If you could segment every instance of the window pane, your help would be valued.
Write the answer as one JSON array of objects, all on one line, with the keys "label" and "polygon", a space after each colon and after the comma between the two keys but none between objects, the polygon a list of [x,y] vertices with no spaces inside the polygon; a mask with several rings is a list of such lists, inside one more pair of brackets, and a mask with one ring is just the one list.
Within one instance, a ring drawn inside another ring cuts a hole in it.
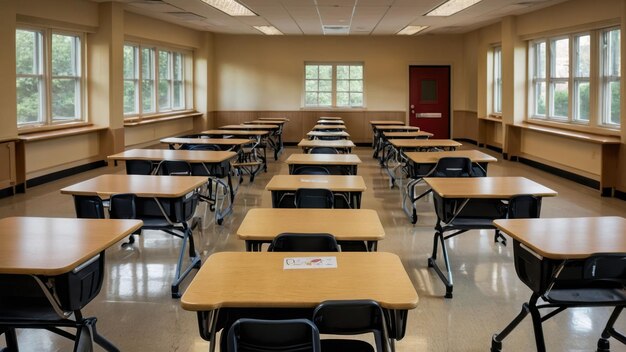
[{"label": "window pane", "polygon": [[311,92],[319,90],[318,89],[318,81],[316,80],[306,80],[305,85],[306,85],[305,89],[307,92]]},{"label": "window pane", "polygon": [[546,78],[546,42],[541,42],[536,44],[535,49],[535,55],[536,59],[535,66],[535,76],[538,78]]},{"label": "window pane", "polygon": [[142,80],[142,108],[143,112],[155,112],[153,103],[154,99],[154,80]]},{"label": "window pane", "polygon": [[142,75],[143,79],[150,79],[154,78],[154,72],[155,68],[154,61],[154,50],[149,48],[141,48],[141,67]]},{"label": "window pane", "polygon": [[313,105],[313,106],[317,105],[317,93],[311,92],[307,92],[305,96],[305,104],[308,105]]},{"label": "window pane", "polygon": [[159,94],[159,109],[162,110],[170,109],[171,107],[171,64],[171,53],[166,51],[159,51],[159,57],[158,61],[159,69],[159,80],[158,84]]},{"label": "window pane", "polygon": [[362,92],[363,90],[363,82],[360,80],[351,80],[350,83],[350,91],[355,92]]},{"label": "window pane", "polygon": [[320,65],[319,68],[319,78],[322,79],[332,79],[332,65]]},{"label": "window pane", "polygon": [[332,93],[319,93],[318,97],[319,105],[322,106],[331,106],[332,104]]},{"label": "window pane", "polygon": [[59,78],[55,79],[52,79],[52,120],[72,120],[78,118],[77,106],[78,90],[77,88],[78,84],[77,80],[72,78]]},{"label": "window pane", "polygon": [[75,36],[69,36],[57,34],[52,34],[52,76],[78,76],[80,61],[79,49],[80,47],[80,39]]},{"label": "window pane", "polygon": [[339,80],[335,83],[337,84],[337,88],[336,86],[338,92],[344,92],[349,91],[350,87],[350,82],[347,80]]},{"label": "window pane", "polygon": [[306,65],[305,68],[305,78],[308,79],[317,79],[318,77],[318,66],[316,65]]},{"label": "window pane", "polygon": [[584,35],[577,37],[577,43],[576,54],[577,58],[575,75],[578,77],[589,77],[590,71],[590,35]]},{"label": "window pane", "polygon": [[554,40],[552,43],[552,68],[551,77],[560,78],[565,78],[569,77],[569,38],[561,38],[563,39]]},{"label": "window pane", "polygon": [[40,32],[24,30],[16,30],[16,74],[37,74],[41,73],[41,48],[42,36]]},{"label": "window pane", "polygon": [[620,124],[620,82],[618,81],[616,82],[611,82],[610,86],[611,98],[610,112],[609,114],[610,118],[609,122],[615,124]]},{"label": "window pane", "polygon": [[141,66],[142,80],[141,84],[142,102],[142,111],[143,113],[155,111],[154,102],[154,95],[155,91],[154,84],[155,84],[154,79],[155,64],[154,59],[154,49],[148,48],[141,48]]},{"label": "window pane", "polygon": [[183,83],[180,81],[175,81],[173,87],[174,91],[173,92],[174,101],[173,102],[173,108],[182,108],[185,106],[184,101],[184,90]]},{"label": "window pane", "polygon": [[320,80],[319,83],[319,91],[322,92],[332,92],[332,80]]},{"label": "window pane", "polygon": [[608,33],[608,52],[609,66],[608,75],[615,76],[621,76],[620,51],[620,30],[613,30]]},{"label": "window pane", "polygon": [[349,79],[350,77],[350,67],[346,65],[338,65],[337,68],[337,79]]},{"label": "window pane", "polygon": [[124,62],[123,66],[124,74],[124,79],[132,79],[137,77],[137,73],[136,66],[137,68],[136,55],[136,47],[127,45],[125,45],[124,48],[124,59],[123,57]]},{"label": "window pane", "polygon": [[177,81],[182,81],[183,79],[183,55],[179,53],[174,53],[173,56],[173,79]]},{"label": "window pane", "polygon": [[567,118],[568,114],[568,107],[569,103],[568,96],[568,84],[569,83],[565,82],[552,83],[552,98],[553,112],[552,116]]},{"label": "window pane", "polygon": [[23,78],[18,77],[16,82],[17,102],[17,122],[18,124],[43,122],[41,107],[42,105],[42,99],[40,79],[31,77]]},{"label": "window pane", "polygon": [[590,102],[589,97],[589,82],[578,82],[576,88],[576,115],[574,119],[582,121],[589,121],[589,113],[590,109],[589,106]]},{"label": "window pane", "polygon": [[355,66],[350,66],[350,78],[353,79],[362,79],[363,77],[363,67],[359,65],[353,65]]},{"label": "window pane", "polygon": [[540,82],[536,84],[535,91],[535,116],[546,116],[546,82]]},{"label": "window pane", "polygon": [[337,93],[337,106],[349,106],[350,102],[350,97],[349,93]]},{"label": "window pane", "polygon": [[136,94],[137,94],[136,89],[135,81],[131,80],[124,80],[124,113],[133,113],[137,112],[136,108],[136,99],[137,101]]},{"label": "window pane", "polygon": [[351,93],[350,96],[350,105],[353,106],[362,106],[363,104],[363,94],[361,93]]}]

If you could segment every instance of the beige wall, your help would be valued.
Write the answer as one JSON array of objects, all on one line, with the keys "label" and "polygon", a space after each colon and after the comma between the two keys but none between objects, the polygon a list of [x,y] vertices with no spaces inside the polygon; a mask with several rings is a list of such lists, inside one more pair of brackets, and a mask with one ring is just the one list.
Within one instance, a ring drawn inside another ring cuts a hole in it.
[{"label": "beige wall", "polygon": [[406,111],[408,98],[408,66],[412,64],[429,64],[452,65],[453,98],[452,110],[466,108],[465,87],[463,72],[463,35],[404,37],[323,37],[315,36],[279,37],[215,35],[216,110],[223,111],[252,110],[299,110],[302,106],[304,61],[364,61],[365,101],[367,110],[392,111]]},{"label": "beige wall", "polygon": [[15,2],[6,2],[0,2],[0,43],[2,43],[3,52],[0,56],[0,139],[11,138],[17,137],[16,114],[16,90],[15,51],[10,48],[15,48],[15,25],[16,17]]}]

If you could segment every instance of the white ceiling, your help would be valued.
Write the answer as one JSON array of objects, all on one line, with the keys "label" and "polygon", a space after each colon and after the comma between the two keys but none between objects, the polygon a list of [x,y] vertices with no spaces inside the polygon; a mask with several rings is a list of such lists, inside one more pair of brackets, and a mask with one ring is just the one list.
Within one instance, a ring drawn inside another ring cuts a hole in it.
[{"label": "white ceiling", "polygon": [[[430,27],[419,33],[463,33],[497,21],[501,18],[510,15],[518,15],[566,1],[567,0],[485,0],[454,15],[447,17],[426,17],[425,14],[446,0],[238,0],[259,16],[251,17],[232,17],[198,0],[113,0],[124,4],[127,10],[195,29],[219,33],[263,35],[252,26],[271,25],[287,35],[321,35],[332,31],[352,35],[392,35],[408,25],[426,25]],[[100,2],[110,0],[90,0]]]}]

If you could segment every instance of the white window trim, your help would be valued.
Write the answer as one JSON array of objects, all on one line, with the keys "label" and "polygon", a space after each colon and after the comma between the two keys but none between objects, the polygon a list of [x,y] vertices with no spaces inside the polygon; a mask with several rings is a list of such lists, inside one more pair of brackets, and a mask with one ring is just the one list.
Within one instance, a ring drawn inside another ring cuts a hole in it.
[{"label": "white window trim", "polygon": [[[321,110],[362,110],[366,109],[366,98],[365,75],[365,63],[361,61],[333,61],[329,62],[317,61],[305,61],[303,67],[303,83],[302,87],[303,91],[301,103],[302,109]],[[362,67],[363,75],[362,81],[363,85],[362,95],[363,93],[363,102],[361,106],[337,106],[337,84],[336,67],[342,65],[356,66],[359,65]],[[332,70],[331,77],[332,81],[331,86],[331,105],[306,105],[306,65],[328,65],[332,66]]]},{"label": "white window trim", "polygon": [[500,116],[502,115],[502,49],[501,45],[493,46],[492,52],[493,56],[492,65],[493,66],[492,75],[493,80],[492,85],[492,107],[491,107],[493,115]]}]

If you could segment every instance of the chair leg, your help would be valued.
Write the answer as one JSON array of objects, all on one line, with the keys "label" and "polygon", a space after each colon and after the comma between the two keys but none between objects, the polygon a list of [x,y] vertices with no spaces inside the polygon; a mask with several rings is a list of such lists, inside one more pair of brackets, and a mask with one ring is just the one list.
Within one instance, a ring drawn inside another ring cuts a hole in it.
[{"label": "chair leg", "polygon": [[622,343],[626,345],[626,336],[625,336],[614,329],[614,325],[624,307],[620,306],[615,308],[610,317],[607,323],[597,344],[597,352],[610,352],[610,344],[608,338],[613,337]]},{"label": "chair leg", "polygon": [[16,332],[14,328],[6,328],[6,330],[0,332],[5,334],[5,339],[7,347],[1,350],[0,351],[3,352],[18,352],[19,350],[17,339]]},{"label": "chair leg", "polygon": [[91,327],[92,321],[89,319],[85,319],[84,324],[79,326],[77,330],[75,338],[75,342],[73,352],[93,352],[93,341]]},{"label": "chair leg", "polygon": [[492,338],[491,348],[490,351],[493,352],[498,352],[502,350],[502,342],[517,326],[529,313],[529,307],[527,302],[522,305],[522,309],[518,315],[514,318],[512,322],[508,324],[502,332],[493,335]]},{"label": "chair leg", "polygon": [[537,300],[539,299],[539,295],[533,294],[529,302],[529,308],[530,312],[533,322],[533,326],[537,351],[538,352],[545,352],[546,350],[543,332],[542,325],[542,318],[539,311],[537,307]]},{"label": "chair leg", "polygon": [[502,243],[502,245],[506,246],[507,242],[507,240],[501,232],[502,231],[500,231],[496,229],[495,231],[494,238],[494,243]]},{"label": "chair leg", "polygon": [[[437,231],[434,236],[434,240],[432,256],[428,260],[428,267],[432,267],[440,278],[446,287],[446,291],[445,298],[453,298],[453,279],[446,246],[445,245],[445,239],[443,233]],[[442,250],[442,254],[444,262],[447,275],[443,272],[436,262],[438,247],[438,242],[442,243],[441,244]]]}]

